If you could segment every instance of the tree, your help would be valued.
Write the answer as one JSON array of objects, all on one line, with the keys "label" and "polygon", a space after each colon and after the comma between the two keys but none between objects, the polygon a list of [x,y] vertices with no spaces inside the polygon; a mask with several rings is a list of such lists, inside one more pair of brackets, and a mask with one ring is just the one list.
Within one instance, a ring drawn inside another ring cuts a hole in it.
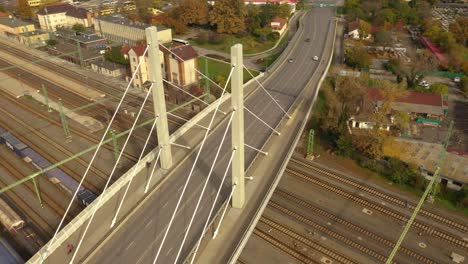
[{"label": "tree", "polygon": [[193,25],[203,25],[207,24],[208,20],[208,4],[206,0],[183,0],[180,4],[179,9],[180,7],[181,13],[180,18],[183,23]]},{"label": "tree", "polygon": [[211,11],[209,15],[209,21],[212,26],[216,26],[217,33],[224,33],[233,34],[241,32],[245,30],[244,17],[244,2],[241,0],[217,0],[213,6]]},{"label": "tree", "polygon": [[409,125],[410,117],[408,113],[403,111],[397,111],[394,116],[394,122],[396,126],[397,129],[402,132],[406,130],[407,129]]},{"label": "tree", "polygon": [[84,25],[79,23],[77,23],[72,26],[72,30],[76,31],[77,32],[82,32],[86,31],[86,29]]},{"label": "tree", "polygon": [[394,11],[392,9],[388,8],[383,8],[378,14],[378,18],[383,22],[387,22],[392,23],[392,24],[396,22],[396,15]]},{"label": "tree", "polygon": [[430,92],[439,94],[444,95],[448,94],[448,86],[444,84],[440,83],[435,83],[430,86]]},{"label": "tree", "polygon": [[468,18],[466,17],[462,17],[462,16],[457,18],[454,22],[450,24],[449,29],[449,30],[453,35],[458,43],[464,46],[467,46],[468,32]]},{"label": "tree", "polygon": [[104,54],[105,59],[106,59],[113,62],[124,65],[128,65],[129,64],[129,60],[127,59],[122,55],[120,51],[122,47],[123,46],[114,46]]},{"label": "tree", "polygon": [[345,58],[346,64],[354,68],[360,68],[360,69],[369,67],[372,63],[372,59],[365,49],[362,45],[357,45],[355,46],[346,48],[345,53]]},{"label": "tree", "polygon": [[392,41],[391,34],[389,31],[383,30],[378,30],[375,34],[375,39],[376,43],[385,47],[386,46],[390,45]]},{"label": "tree", "polygon": [[468,95],[468,76],[465,76],[461,78],[461,90],[466,94],[464,95]]},{"label": "tree", "polygon": [[27,0],[18,0],[18,13],[20,18],[23,19],[30,19],[32,16],[32,11],[30,6],[29,5]]},{"label": "tree", "polygon": [[359,35],[361,39],[366,39],[370,33],[371,29],[371,25],[370,24],[366,22],[361,20],[359,24],[359,28],[358,29]]}]

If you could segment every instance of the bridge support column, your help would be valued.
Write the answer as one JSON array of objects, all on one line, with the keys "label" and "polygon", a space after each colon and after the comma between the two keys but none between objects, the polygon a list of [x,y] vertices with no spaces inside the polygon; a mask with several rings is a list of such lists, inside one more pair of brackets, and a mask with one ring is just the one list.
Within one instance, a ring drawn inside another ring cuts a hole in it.
[{"label": "bridge support column", "polygon": [[159,44],[156,27],[152,26],[145,29],[146,33],[147,42],[149,46],[148,55],[149,64],[148,68],[149,74],[149,79],[153,85],[152,90],[153,102],[155,115],[159,117],[156,124],[158,143],[161,149],[160,160],[161,164],[161,168],[166,170],[172,167],[172,160],[171,145],[169,137],[168,123],[167,116],[162,75],[161,60],[160,55]]},{"label": "bridge support column", "polygon": [[232,196],[232,206],[235,208],[243,208],[245,200],[244,176],[245,172],[244,166],[244,125],[243,80],[243,59],[242,44],[237,44],[231,47],[231,63],[233,70],[231,81],[231,98],[232,108],[235,110],[232,122],[232,145],[233,149],[236,149],[232,163],[232,185],[235,186],[234,192]]}]

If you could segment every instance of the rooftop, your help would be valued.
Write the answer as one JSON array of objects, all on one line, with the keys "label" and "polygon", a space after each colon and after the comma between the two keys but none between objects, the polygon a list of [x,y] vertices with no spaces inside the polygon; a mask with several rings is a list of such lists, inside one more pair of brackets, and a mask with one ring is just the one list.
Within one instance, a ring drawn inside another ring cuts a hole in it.
[{"label": "rooftop", "polygon": [[105,60],[101,60],[103,61],[95,61],[90,64],[92,64],[96,65],[102,68],[104,68],[110,70],[118,70],[124,68],[125,66],[112,62]]},{"label": "rooftop", "polygon": [[6,17],[0,17],[0,24],[13,28],[24,26],[33,25],[33,23],[24,21],[13,17],[12,18]]},{"label": "rooftop", "polygon": [[[401,154],[398,156],[403,160],[407,162],[413,163],[419,166],[423,166],[426,170],[435,172],[439,155],[443,149],[443,145],[407,139],[397,139],[398,146],[401,148]],[[442,176],[465,183],[468,183],[468,156],[463,156],[456,153],[448,152],[441,170]]]},{"label": "rooftop", "polygon": [[36,13],[39,15],[46,15],[53,14],[64,13],[68,16],[79,18],[87,18],[87,14],[88,12],[86,9],[70,5],[71,4],[63,3],[59,3],[57,4],[49,5],[42,8]]},{"label": "rooftop", "polygon": [[[96,18],[94,19],[96,19],[109,22],[128,26],[143,29],[145,29],[151,25],[148,24],[134,21],[129,19],[125,17],[121,14],[109,14],[111,15],[100,16]],[[158,31],[166,30],[166,28],[162,26],[157,26]]]}]

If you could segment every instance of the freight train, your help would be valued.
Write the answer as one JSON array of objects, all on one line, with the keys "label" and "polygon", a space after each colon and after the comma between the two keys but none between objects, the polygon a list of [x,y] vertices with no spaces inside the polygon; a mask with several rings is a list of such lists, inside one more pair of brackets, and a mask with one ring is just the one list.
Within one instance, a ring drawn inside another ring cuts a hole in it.
[{"label": "freight train", "polygon": [[[4,144],[26,162],[30,163],[39,170],[46,169],[52,165],[49,161],[36,152],[5,129],[0,126],[0,144]],[[70,176],[58,168],[54,168],[45,172],[45,176],[52,182],[71,195],[79,188],[76,198],[78,202],[82,203],[86,206],[92,203],[97,197],[95,194],[82,186]]]},{"label": "freight train", "polygon": [[1,237],[0,238],[0,263],[5,264],[21,264],[25,263],[24,261],[13,248],[8,242],[8,241]]}]

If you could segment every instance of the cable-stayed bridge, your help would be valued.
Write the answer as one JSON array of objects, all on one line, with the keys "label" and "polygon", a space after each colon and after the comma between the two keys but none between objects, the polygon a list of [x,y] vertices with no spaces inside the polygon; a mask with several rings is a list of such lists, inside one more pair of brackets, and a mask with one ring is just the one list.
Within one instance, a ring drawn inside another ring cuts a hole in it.
[{"label": "cable-stayed bridge", "polygon": [[[239,252],[251,226],[255,223],[255,216],[262,213],[259,209],[279,178],[283,163],[296,144],[318,90],[318,84],[322,80],[331,59],[335,34],[334,11],[330,7],[310,10],[301,18],[299,30],[275,66],[267,73],[244,86],[240,81],[243,74],[249,74],[242,65],[240,46],[235,45],[232,50],[230,81],[225,87],[218,87],[223,95],[171,136],[167,131],[163,102],[162,79],[160,72],[152,72],[150,76],[153,84],[141,106],[154,104],[155,112],[154,132],[149,137],[157,135],[160,146],[147,155],[116,182],[69,224],[60,228],[52,240],[29,261],[33,263],[177,263],[197,261],[204,264],[207,258],[212,263],[222,263],[235,259],[235,253]],[[157,65],[158,61],[151,61],[156,41],[149,28],[147,32],[150,64]],[[66,248],[69,244],[74,245],[74,252],[69,255]],[[203,234],[207,234],[199,250],[197,246]],[[205,247],[215,250],[211,255],[202,251]],[[213,234],[217,234],[216,243],[208,243]],[[313,56],[319,56],[319,61],[312,60]],[[233,206],[228,208],[231,201]]]}]

